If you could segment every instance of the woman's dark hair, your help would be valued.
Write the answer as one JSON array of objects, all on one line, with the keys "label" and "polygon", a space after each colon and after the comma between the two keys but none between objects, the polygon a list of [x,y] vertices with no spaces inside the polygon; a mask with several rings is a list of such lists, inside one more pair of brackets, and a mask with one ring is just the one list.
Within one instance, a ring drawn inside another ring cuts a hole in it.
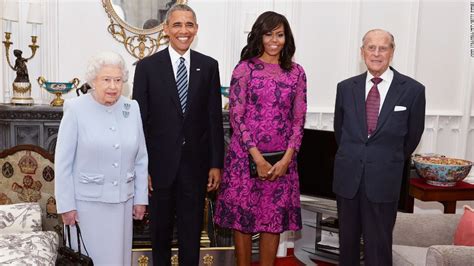
[{"label": "woman's dark hair", "polygon": [[292,67],[292,59],[296,49],[292,32],[289,24],[286,18],[282,15],[272,11],[268,11],[261,14],[257,19],[253,25],[251,31],[248,35],[247,40],[247,45],[242,50],[240,59],[243,60],[259,57],[263,54],[264,50],[263,43],[263,35],[273,30],[283,24],[285,37],[285,43],[283,48],[280,53],[280,67],[288,72]]}]

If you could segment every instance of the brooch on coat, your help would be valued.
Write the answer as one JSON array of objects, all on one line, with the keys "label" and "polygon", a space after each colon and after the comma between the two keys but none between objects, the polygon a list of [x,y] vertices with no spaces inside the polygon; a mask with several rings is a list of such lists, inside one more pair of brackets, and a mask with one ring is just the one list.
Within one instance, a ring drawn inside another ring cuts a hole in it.
[{"label": "brooch on coat", "polygon": [[126,109],[122,111],[122,113],[124,117],[124,118],[128,118],[130,112],[128,110],[130,109],[131,105],[128,103],[124,103],[124,109]]}]

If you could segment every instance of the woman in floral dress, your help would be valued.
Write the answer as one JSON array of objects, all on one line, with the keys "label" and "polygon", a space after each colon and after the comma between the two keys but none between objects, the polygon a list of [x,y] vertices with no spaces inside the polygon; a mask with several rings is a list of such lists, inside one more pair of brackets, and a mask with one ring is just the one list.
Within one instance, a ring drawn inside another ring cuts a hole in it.
[{"label": "woman in floral dress", "polygon": [[[230,91],[230,121],[233,132],[226,156],[223,177],[217,201],[215,221],[221,227],[233,229],[237,261],[237,265],[251,265],[251,235],[260,232],[260,265],[273,265],[279,241],[279,234],[288,230],[300,230],[302,225],[299,195],[299,186],[296,157],[302,139],[306,109],[306,76],[302,67],[291,60],[295,52],[294,39],[287,19],[282,15],[269,11],[260,15],[253,26],[241,55],[241,60],[234,70],[232,77]],[[273,165],[266,161],[261,153],[284,151],[284,157]],[[257,165],[258,177],[251,177],[249,168],[249,155]]]}]

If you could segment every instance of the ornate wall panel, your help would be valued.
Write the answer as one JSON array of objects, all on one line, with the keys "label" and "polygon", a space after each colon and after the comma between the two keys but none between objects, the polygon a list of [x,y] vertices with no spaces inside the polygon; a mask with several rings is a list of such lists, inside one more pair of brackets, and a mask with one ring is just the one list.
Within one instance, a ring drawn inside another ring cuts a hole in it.
[{"label": "ornate wall panel", "polygon": [[329,131],[333,131],[333,126],[334,116],[333,112],[308,112],[306,116],[306,120],[305,127],[311,129],[325,130]]},{"label": "ornate wall panel", "polygon": [[438,120],[437,116],[427,115],[425,118],[425,129],[420,143],[417,149],[417,152],[434,150],[436,146],[437,128],[437,124]]},{"label": "ornate wall panel", "polygon": [[457,156],[457,152],[459,148],[460,138],[460,133],[461,121],[462,117],[446,116],[438,116],[438,124],[437,131],[438,133],[436,141],[436,145],[435,150],[438,151],[442,151],[442,154],[449,156]]}]

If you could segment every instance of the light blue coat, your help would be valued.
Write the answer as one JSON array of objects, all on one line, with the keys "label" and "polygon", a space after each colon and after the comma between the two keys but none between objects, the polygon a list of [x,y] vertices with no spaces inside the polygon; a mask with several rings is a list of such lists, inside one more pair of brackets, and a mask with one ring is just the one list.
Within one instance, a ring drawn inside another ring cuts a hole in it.
[{"label": "light blue coat", "polygon": [[148,205],[147,189],[148,161],[147,153],[139,107],[136,101],[121,97],[113,106],[105,106],[94,100],[91,94],[87,94],[80,97],[68,100],[64,104],[64,114],[59,129],[55,155],[55,191],[58,213],[64,213],[76,209],[76,200],[93,201],[108,203],[122,203],[133,197],[134,205]]}]

